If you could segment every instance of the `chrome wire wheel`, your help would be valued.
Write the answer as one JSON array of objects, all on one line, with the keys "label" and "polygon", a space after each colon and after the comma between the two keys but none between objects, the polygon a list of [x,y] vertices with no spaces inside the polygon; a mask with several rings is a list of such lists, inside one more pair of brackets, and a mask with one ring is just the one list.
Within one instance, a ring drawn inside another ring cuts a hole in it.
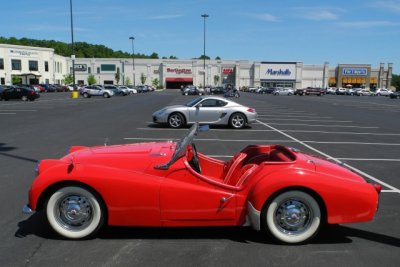
[{"label": "chrome wire wheel", "polygon": [[312,211],[308,204],[296,199],[288,199],[280,203],[277,208],[275,212],[274,218],[274,222],[277,226],[281,232],[291,235],[297,235],[302,233],[307,230],[312,221]]},{"label": "chrome wire wheel", "polygon": [[172,113],[168,119],[168,123],[171,128],[178,128],[182,127],[184,123],[184,119],[182,115],[178,113]]},{"label": "chrome wire wheel", "polygon": [[234,114],[233,114],[230,120],[230,123],[233,128],[239,129],[244,127],[246,123],[246,119],[244,115],[240,113],[236,113]]},{"label": "chrome wire wheel", "polygon": [[47,218],[51,227],[59,234],[67,238],[76,239],[86,238],[96,233],[101,227],[104,221],[104,214],[99,199],[92,193],[88,190],[81,187],[73,186],[66,187],[63,187],[52,193],[46,204],[46,210]]},{"label": "chrome wire wheel", "polygon": [[307,193],[302,191],[293,190],[284,192],[278,195],[269,202],[263,209],[262,222],[265,229],[273,238],[280,242],[293,244],[306,242],[313,238],[317,233],[321,225],[321,209],[318,203],[314,197]]}]

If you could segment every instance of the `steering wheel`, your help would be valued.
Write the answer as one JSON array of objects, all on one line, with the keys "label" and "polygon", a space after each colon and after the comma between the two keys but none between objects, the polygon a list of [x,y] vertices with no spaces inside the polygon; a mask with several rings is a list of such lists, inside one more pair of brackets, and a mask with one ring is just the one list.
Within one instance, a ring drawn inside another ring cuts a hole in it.
[{"label": "steering wheel", "polygon": [[188,145],[188,150],[190,151],[192,155],[191,159],[190,160],[188,155],[188,157],[190,166],[196,171],[196,172],[201,173],[201,167],[200,167],[198,155],[196,147],[194,143],[190,144],[191,150]]}]

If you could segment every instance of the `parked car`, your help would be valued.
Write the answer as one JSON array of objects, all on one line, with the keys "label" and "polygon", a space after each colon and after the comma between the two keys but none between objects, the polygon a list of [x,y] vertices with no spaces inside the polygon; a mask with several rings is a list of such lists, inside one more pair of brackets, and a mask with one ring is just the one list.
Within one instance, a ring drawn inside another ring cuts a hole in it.
[{"label": "parked car", "polygon": [[115,93],[111,90],[106,89],[103,87],[99,85],[90,85],[88,86],[84,86],[80,92],[82,96],[86,98],[90,98],[92,96],[102,96],[105,98],[109,98],[113,96],[114,94]]},{"label": "parked car", "polygon": [[27,100],[33,101],[41,96],[39,95],[41,94],[37,93],[34,89],[24,87],[16,86],[11,86],[9,87],[4,87],[1,93],[0,98],[7,101],[7,100],[14,99],[20,99],[24,101],[29,101]]},{"label": "parked car", "polygon": [[271,93],[276,96],[277,95],[287,95],[289,96],[294,94],[294,90],[290,88],[277,88]]},{"label": "parked car", "polygon": [[127,90],[123,90],[118,87],[114,85],[103,85],[103,86],[105,89],[113,91],[114,95],[116,95],[125,96],[129,94],[129,91]]},{"label": "parked car", "polygon": [[150,91],[148,87],[149,86],[143,85],[139,85],[134,89],[136,89],[138,93],[146,93]]},{"label": "parked car", "polygon": [[116,226],[171,227],[238,226],[250,225],[266,237],[281,243],[298,244],[310,241],[325,224],[338,224],[371,221],[377,212],[381,185],[367,183],[364,178],[342,166],[297,150],[279,145],[248,145],[226,162],[198,152],[194,143],[199,127],[196,122],[179,142],[168,141],[96,147],[74,146],[69,149],[69,153],[60,159],[41,160],[36,167],[36,176],[29,190],[29,203],[22,208],[25,214],[43,210],[36,216],[46,216],[50,227],[60,236],[70,239],[86,239],[92,237],[106,224]]},{"label": "parked car", "polygon": [[209,96],[207,97],[200,97],[195,99],[184,105],[180,105],[168,106],[153,113],[153,122],[158,123],[165,123],[172,128],[179,128],[188,124],[192,124],[196,122],[211,124],[217,124],[228,125],[237,129],[243,128],[248,124],[255,122],[257,114],[254,108],[247,107],[221,97],[213,97]]},{"label": "parked car", "polygon": [[295,94],[302,96],[305,95],[316,95],[321,96],[326,94],[326,90],[321,88],[308,87],[306,88],[300,88],[295,90],[294,93]]},{"label": "parked car", "polygon": [[182,92],[182,95],[204,95],[205,93],[204,89],[196,87],[197,86],[188,86],[184,88]]},{"label": "parked car", "polygon": [[261,87],[257,89],[256,92],[256,93],[263,94],[272,94],[273,92],[276,88],[274,87]]},{"label": "parked car", "polygon": [[391,91],[385,88],[378,88],[374,93],[373,91],[373,95],[376,96],[389,96],[391,92]]},{"label": "parked car", "polygon": [[396,99],[400,98],[400,91],[396,91],[398,92],[393,92],[390,94],[390,98],[393,99],[394,99],[398,98]]},{"label": "parked car", "polygon": [[33,89],[34,88],[36,92],[42,93],[45,92],[45,88],[41,87],[43,86],[37,85],[33,85]]},{"label": "parked car", "polygon": [[358,89],[360,90],[356,90],[355,95],[358,96],[371,96],[371,92],[367,89]]},{"label": "parked car", "polygon": [[345,95],[346,93],[346,88],[337,88],[336,93],[336,95]]},{"label": "parked car", "polygon": [[337,88],[335,87],[328,87],[326,92],[328,93],[326,94],[336,94],[336,92]]},{"label": "parked car", "polygon": [[220,86],[216,87],[211,87],[210,90],[210,94],[213,95],[220,94],[224,94],[225,92],[225,91],[224,87]]},{"label": "parked car", "polygon": [[126,86],[121,85],[119,86],[118,87],[118,88],[127,94],[136,94],[137,92],[137,90],[133,88],[130,88]]}]

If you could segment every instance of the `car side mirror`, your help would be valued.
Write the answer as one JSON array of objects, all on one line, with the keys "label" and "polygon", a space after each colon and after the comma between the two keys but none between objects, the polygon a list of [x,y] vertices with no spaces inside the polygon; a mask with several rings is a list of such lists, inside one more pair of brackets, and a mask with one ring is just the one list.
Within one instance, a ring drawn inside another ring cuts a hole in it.
[{"label": "car side mirror", "polygon": [[201,102],[200,104],[196,105],[196,109],[199,109],[201,106],[202,108],[202,106]]}]

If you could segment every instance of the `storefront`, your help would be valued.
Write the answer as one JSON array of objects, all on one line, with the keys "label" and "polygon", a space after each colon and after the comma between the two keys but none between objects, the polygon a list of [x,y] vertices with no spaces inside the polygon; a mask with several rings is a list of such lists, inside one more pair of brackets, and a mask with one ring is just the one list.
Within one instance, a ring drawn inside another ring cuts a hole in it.
[{"label": "storefront", "polygon": [[167,66],[165,70],[165,84],[167,89],[179,89],[184,87],[188,85],[193,85],[193,74],[192,67],[179,67]]},{"label": "storefront", "polygon": [[337,69],[337,87],[354,88],[370,88],[370,79],[369,79],[371,71],[371,65],[360,65],[340,64]]},{"label": "storefront", "polygon": [[266,87],[283,87],[296,88],[296,63],[292,62],[262,62],[260,66],[260,80],[261,86]]}]

